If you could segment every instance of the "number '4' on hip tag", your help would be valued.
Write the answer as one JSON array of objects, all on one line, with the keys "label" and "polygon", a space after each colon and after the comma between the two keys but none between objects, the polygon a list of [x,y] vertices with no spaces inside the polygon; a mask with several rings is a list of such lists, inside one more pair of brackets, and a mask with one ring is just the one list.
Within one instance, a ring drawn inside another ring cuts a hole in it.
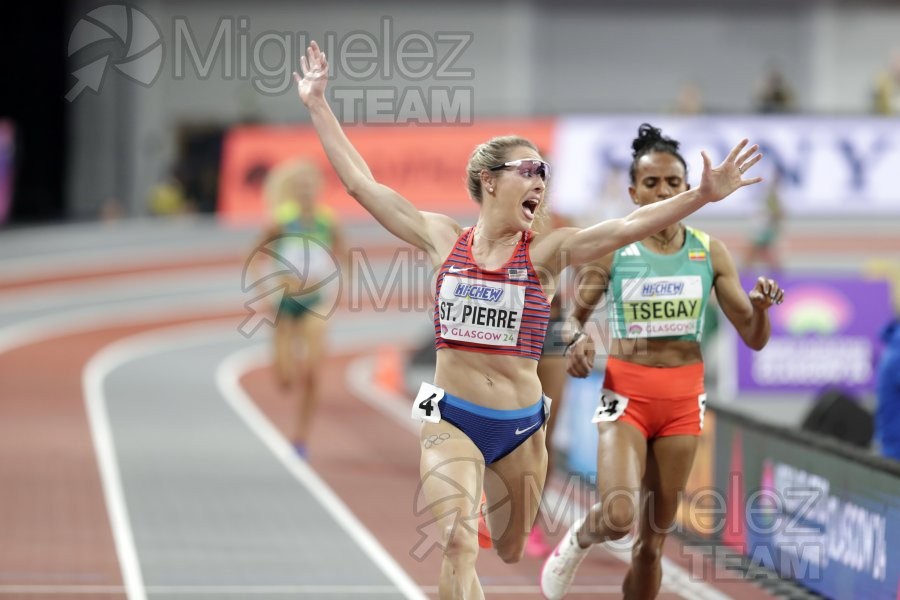
[{"label": "number '4' on hip tag", "polygon": [[600,402],[596,410],[592,419],[592,423],[611,422],[618,420],[624,414],[630,398],[607,389],[603,389],[600,398]]},{"label": "number '4' on hip tag", "polygon": [[438,401],[443,398],[445,392],[443,389],[428,383],[423,382],[417,395],[413,403],[411,418],[426,422],[437,423],[441,422],[441,416]]}]

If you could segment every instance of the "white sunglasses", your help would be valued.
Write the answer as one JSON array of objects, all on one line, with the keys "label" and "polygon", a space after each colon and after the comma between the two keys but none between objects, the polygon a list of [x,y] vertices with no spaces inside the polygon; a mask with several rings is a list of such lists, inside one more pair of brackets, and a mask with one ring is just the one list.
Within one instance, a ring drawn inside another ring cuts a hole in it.
[{"label": "white sunglasses", "polygon": [[510,167],[515,167],[516,171],[519,175],[529,179],[536,175],[540,177],[545,182],[549,179],[550,173],[550,166],[547,162],[537,159],[520,159],[509,161],[489,168],[490,172]]}]

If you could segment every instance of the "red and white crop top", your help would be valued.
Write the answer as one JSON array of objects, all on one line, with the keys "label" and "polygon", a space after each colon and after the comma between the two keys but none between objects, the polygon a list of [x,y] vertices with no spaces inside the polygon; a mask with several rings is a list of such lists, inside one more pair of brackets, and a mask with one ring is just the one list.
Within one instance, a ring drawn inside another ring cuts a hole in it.
[{"label": "red and white crop top", "polygon": [[528,357],[536,360],[540,358],[550,314],[550,306],[529,256],[529,245],[535,235],[530,231],[525,231],[510,260],[499,269],[491,271],[478,267],[472,255],[472,228],[468,228],[461,234],[447,259],[442,265],[437,277],[434,314],[435,350],[450,348],[467,351]]}]

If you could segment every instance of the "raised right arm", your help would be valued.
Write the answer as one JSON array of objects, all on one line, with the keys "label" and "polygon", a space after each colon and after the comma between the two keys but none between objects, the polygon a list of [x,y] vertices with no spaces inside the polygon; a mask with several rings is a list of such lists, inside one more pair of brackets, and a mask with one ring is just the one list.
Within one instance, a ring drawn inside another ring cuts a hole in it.
[{"label": "raised right arm", "polygon": [[433,260],[444,260],[442,255],[458,235],[460,228],[452,219],[443,215],[420,212],[412,203],[392,189],[375,181],[366,163],[347,137],[324,96],[328,67],[326,58],[314,41],[301,60],[302,77],[295,73],[300,98],[309,110],[313,124],[327,157],[348,193],[393,235],[429,253]]}]

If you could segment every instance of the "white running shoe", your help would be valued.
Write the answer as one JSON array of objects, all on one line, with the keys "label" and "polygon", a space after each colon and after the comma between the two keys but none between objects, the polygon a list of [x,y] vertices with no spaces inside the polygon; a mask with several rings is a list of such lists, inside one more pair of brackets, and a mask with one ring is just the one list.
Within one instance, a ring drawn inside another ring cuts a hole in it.
[{"label": "white running shoe", "polygon": [[540,585],[542,593],[547,600],[561,600],[566,594],[574,579],[577,569],[588,553],[591,547],[581,548],[576,539],[576,532],[581,526],[585,519],[581,518],[575,521],[554,550],[547,559],[543,566]]}]

